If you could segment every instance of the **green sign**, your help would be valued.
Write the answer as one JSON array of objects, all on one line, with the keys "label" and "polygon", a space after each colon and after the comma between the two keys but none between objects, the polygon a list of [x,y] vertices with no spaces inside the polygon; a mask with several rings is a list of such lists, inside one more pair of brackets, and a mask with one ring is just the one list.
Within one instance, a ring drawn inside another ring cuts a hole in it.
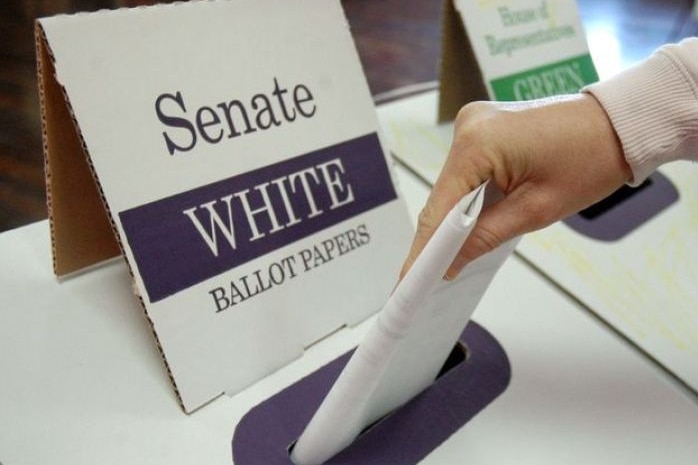
[{"label": "green sign", "polygon": [[598,80],[598,76],[590,55],[586,54],[574,58],[550,64],[512,75],[495,79],[490,82],[496,101],[517,101],[534,99],[556,95],[567,94],[578,92],[581,88]]}]

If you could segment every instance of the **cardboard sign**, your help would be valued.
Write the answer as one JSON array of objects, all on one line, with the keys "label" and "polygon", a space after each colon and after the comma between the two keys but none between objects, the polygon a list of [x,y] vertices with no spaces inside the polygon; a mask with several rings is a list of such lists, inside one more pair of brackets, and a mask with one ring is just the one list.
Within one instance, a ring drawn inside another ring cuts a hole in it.
[{"label": "cardboard sign", "polygon": [[393,183],[370,94],[339,1],[258,1],[199,2],[41,19],[36,26],[55,267],[59,276],[118,253],[117,242],[123,252],[184,410],[190,412],[224,392],[235,393],[302,354],[304,347],[344,325],[353,325],[378,310],[393,287],[413,229]]},{"label": "cardboard sign", "polygon": [[597,81],[598,77],[592,61],[574,0],[446,0],[442,29],[443,36],[438,121],[448,121],[453,119],[463,104],[474,100],[518,101],[576,92],[585,85]]}]

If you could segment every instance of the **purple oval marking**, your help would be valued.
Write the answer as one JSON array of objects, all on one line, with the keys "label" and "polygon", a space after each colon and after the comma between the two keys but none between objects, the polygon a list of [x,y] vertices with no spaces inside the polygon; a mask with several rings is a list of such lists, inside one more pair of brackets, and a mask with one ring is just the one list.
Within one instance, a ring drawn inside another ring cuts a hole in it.
[{"label": "purple oval marking", "polygon": [[[437,380],[427,389],[365,432],[354,443],[325,463],[335,465],[385,465],[410,465],[418,463],[505,391],[511,377],[511,368],[506,354],[495,338],[477,323],[470,322],[459,339],[468,347],[468,357]],[[293,465],[287,449],[299,436],[349,359],[352,352],[348,352],[253,408],[244,416],[235,429],[232,442],[233,462],[237,465]]]}]

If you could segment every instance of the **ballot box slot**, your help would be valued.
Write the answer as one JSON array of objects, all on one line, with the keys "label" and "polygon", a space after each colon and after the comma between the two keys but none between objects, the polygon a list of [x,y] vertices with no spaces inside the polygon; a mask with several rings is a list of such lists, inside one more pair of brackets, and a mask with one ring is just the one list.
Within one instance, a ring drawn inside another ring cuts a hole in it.
[{"label": "ballot box slot", "polygon": [[[458,341],[454,346],[437,375],[435,379],[435,382],[457,367],[462,363],[468,360],[469,356],[469,351],[467,345],[462,341]],[[375,427],[386,419],[391,416],[394,411],[392,411],[383,416],[364,428],[359,435],[357,439],[363,435],[367,434]],[[287,446],[287,452],[290,457],[297,440],[297,439]]]},{"label": "ballot box slot", "polygon": [[580,211],[579,215],[585,219],[590,221],[604,214],[651,185],[652,181],[649,178],[637,187],[630,187],[625,185],[607,197],[600,201],[581,211]]}]

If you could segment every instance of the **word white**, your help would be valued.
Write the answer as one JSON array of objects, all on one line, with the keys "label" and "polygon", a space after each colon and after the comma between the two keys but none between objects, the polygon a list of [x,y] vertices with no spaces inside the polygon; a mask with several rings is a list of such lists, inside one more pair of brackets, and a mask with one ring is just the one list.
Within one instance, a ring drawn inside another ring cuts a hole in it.
[{"label": "word white", "polygon": [[[257,208],[251,206],[251,189],[245,189],[182,211],[189,219],[214,256],[219,257],[219,234],[225,239],[232,250],[238,249],[238,241],[233,212],[241,209],[251,234],[247,239],[248,242],[259,240],[269,234],[273,234],[300,223],[305,219],[316,217],[325,213],[323,207],[333,210],[355,201],[351,185],[343,180],[345,171],[340,157],[254,186]],[[208,228],[204,227],[196,211],[207,220]],[[271,199],[273,195],[282,201],[274,203]],[[299,211],[299,204],[305,204],[305,211]],[[304,202],[298,202],[293,202],[299,195]]]},{"label": "word white", "polygon": [[[218,144],[226,134],[228,139],[279,126],[285,121],[291,123],[297,119],[297,115],[307,118],[313,117],[316,112],[314,98],[308,87],[298,83],[293,89],[291,102],[286,101],[287,88],[280,87],[278,80],[273,78],[274,86],[270,97],[263,93],[258,93],[251,97],[250,102],[247,106],[239,99],[221,102],[213,106],[200,106],[194,113],[194,123],[187,118],[187,109],[182,92],[160,94],[155,101],[155,109],[158,119],[169,128],[179,128],[177,138],[166,131],[162,132],[169,155],[173,155],[178,151],[184,152],[192,150],[196,145],[199,137],[210,144]],[[245,130],[239,132],[243,125]],[[248,111],[249,106],[254,112]]]}]

